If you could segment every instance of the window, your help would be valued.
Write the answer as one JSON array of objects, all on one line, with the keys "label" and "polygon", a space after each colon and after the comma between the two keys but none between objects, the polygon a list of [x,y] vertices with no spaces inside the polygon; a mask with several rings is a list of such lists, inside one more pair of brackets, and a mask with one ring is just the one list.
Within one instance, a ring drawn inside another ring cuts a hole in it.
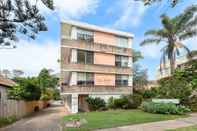
[{"label": "window", "polygon": [[88,64],[93,64],[93,52],[80,50],[77,50],[77,63]]},{"label": "window", "polygon": [[128,39],[124,37],[121,37],[117,36],[117,46],[119,47],[128,48]]},{"label": "window", "polygon": [[129,79],[128,75],[116,75],[116,82],[115,80],[116,86],[128,86],[128,77]]},{"label": "window", "polygon": [[80,40],[84,40],[89,42],[93,42],[93,32],[91,31],[86,30],[82,29],[77,29],[77,39]]},{"label": "window", "polygon": [[115,65],[118,67],[128,67],[128,60],[129,62],[128,58],[129,57],[116,55],[115,60]]},{"label": "window", "polygon": [[77,85],[94,85],[94,74],[92,73],[77,73]]}]

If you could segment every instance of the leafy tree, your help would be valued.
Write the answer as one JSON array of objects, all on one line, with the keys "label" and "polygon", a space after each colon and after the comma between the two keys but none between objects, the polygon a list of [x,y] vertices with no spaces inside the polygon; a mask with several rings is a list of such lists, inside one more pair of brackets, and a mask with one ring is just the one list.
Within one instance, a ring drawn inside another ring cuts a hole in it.
[{"label": "leafy tree", "polygon": [[39,100],[41,95],[41,91],[37,83],[37,79],[35,78],[15,78],[15,82],[16,81],[18,85],[15,86],[8,91],[9,96],[11,99],[22,100],[32,101],[33,100]]},{"label": "leafy tree", "polygon": [[136,64],[134,64],[133,71],[133,85],[135,90],[139,90],[144,88],[144,85],[145,87],[148,83],[147,69],[146,71],[146,69],[142,69],[140,65]]},{"label": "leafy tree", "polygon": [[55,88],[58,82],[58,78],[54,77],[51,75],[50,76],[49,70],[45,69],[42,69],[38,76],[38,82],[40,87],[43,91],[47,88]]},{"label": "leafy tree", "polygon": [[181,102],[185,100],[190,96],[192,92],[192,88],[185,79],[184,81],[179,79],[178,79],[175,77],[169,77],[171,78],[161,80],[159,83],[160,85],[158,89],[158,97],[163,98],[176,98],[181,100]]},{"label": "leafy tree", "polygon": [[38,84],[41,89],[42,92],[41,97],[40,99],[42,100],[46,100],[55,99],[57,96],[58,98],[57,94],[56,87],[58,83],[58,78],[57,78],[52,75],[50,75],[50,70],[46,69],[42,69],[37,78],[38,80]]},{"label": "leafy tree", "polygon": [[172,76],[167,78],[164,78],[159,81],[159,87],[154,89],[157,89],[157,93],[158,97],[165,98],[176,98],[180,99],[182,103],[186,104],[190,101],[190,97],[193,91],[195,91],[197,88],[197,61],[195,60],[194,60],[182,65],[182,67],[176,69]]},{"label": "leafy tree", "polygon": [[133,50],[133,61],[134,63],[138,61],[139,61],[139,60],[144,58],[141,52],[139,51]]},{"label": "leafy tree", "polygon": [[179,56],[180,54],[180,49],[182,49],[186,50],[187,53],[190,54],[190,50],[180,41],[190,38],[191,38],[197,35],[197,27],[196,29],[197,23],[197,17],[196,13],[197,9],[197,5],[193,5],[189,7],[184,11],[184,12],[179,15],[175,17],[171,18],[166,15],[165,14],[161,16],[161,20],[163,27],[164,28],[158,29],[154,29],[150,30],[145,33],[145,36],[150,36],[141,43],[141,47],[142,46],[150,44],[159,44],[163,42],[164,42],[168,45],[164,46],[161,50],[162,52],[161,63],[163,63],[165,66],[166,61],[166,57],[169,61],[170,59],[170,64],[171,74],[174,72],[175,68],[175,64],[176,56]]},{"label": "leafy tree", "polygon": [[[47,28],[44,22],[45,20],[45,18],[40,14],[37,5],[37,1],[39,0],[35,0],[35,5],[31,4],[30,0],[1,0],[0,3],[0,46],[3,47],[8,47],[12,46],[15,47],[12,43],[18,40],[18,34],[22,34],[27,36],[33,39],[35,39],[36,35],[37,34],[41,31],[45,31],[48,29]],[[53,1],[51,0],[41,0],[48,8],[53,9]]]},{"label": "leafy tree", "polygon": [[[150,5],[154,3],[159,3],[163,1],[161,0],[135,0],[137,1],[141,1],[145,4],[143,5]],[[170,2],[171,7],[175,7],[180,1],[181,0],[168,0],[169,4]],[[166,0],[162,0],[164,1]]]}]

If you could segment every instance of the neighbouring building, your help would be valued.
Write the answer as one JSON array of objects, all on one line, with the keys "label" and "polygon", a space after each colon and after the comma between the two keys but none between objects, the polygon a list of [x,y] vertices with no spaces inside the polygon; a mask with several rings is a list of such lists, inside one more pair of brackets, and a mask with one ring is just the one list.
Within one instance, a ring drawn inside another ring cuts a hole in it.
[{"label": "neighbouring building", "polygon": [[116,97],[125,94],[132,94],[133,86],[132,77],[132,45],[133,35],[130,33],[109,29],[90,24],[73,21],[63,21],[61,24],[61,61],[60,59],[61,67],[61,76],[60,80],[62,93],[61,94],[64,99],[65,105],[70,112],[75,113],[79,111],[88,111],[88,107],[85,100],[87,96],[96,97],[100,97],[107,101],[111,96]]},{"label": "neighbouring building", "polygon": [[[156,79],[158,80],[163,78],[171,76],[170,75],[170,63],[168,60],[164,66],[162,63],[161,67],[159,66],[157,67],[156,74]],[[188,55],[184,55],[177,58],[175,64],[176,69],[178,67],[182,68],[180,67],[184,66],[184,64],[192,60],[197,60],[197,55],[196,51],[192,51],[191,54],[191,58],[188,57]]]},{"label": "neighbouring building", "polygon": [[6,101],[8,98],[7,94],[8,90],[8,88],[12,88],[11,87],[17,84],[13,81],[7,78],[3,78],[5,77],[0,76],[0,101]]}]

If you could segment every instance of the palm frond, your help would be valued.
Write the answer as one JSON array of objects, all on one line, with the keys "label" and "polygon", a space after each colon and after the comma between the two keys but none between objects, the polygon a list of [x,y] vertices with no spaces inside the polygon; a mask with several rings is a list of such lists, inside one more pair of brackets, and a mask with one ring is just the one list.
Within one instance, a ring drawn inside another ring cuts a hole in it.
[{"label": "palm frond", "polygon": [[146,34],[143,35],[148,36],[154,36],[159,38],[163,38],[163,39],[167,37],[167,31],[163,29],[154,29],[156,30],[153,29],[151,30],[150,30],[144,33]]},{"label": "palm frond", "polygon": [[155,44],[153,43],[158,44],[161,42],[161,39],[153,38],[148,38],[144,40],[140,43],[140,46],[148,45],[151,44]]},{"label": "palm frond", "polygon": [[41,0],[48,8],[53,10],[54,9],[53,0]]},{"label": "palm frond", "polygon": [[197,35],[197,29],[192,29],[194,30],[189,29],[183,33],[179,35],[179,39],[181,40],[185,40],[186,39],[191,38]]},{"label": "palm frond", "polygon": [[[184,12],[177,16],[178,17],[173,18],[173,20],[176,24],[176,32],[180,32],[184,30],[190,26],[190,27],[192,26],[196,26],[196,19],[192,20],[194,17],[197,10],[197,5],[193,5],[187,8],[186,9]],[[190,22],[191,20],[191,24]]]},{"label": "palm frond", "polygon": [[186,26],[188,28],[193,28],[194,26],[194,29],[197,25],[197,16],[195,16],[194,19],[187,23]]}]

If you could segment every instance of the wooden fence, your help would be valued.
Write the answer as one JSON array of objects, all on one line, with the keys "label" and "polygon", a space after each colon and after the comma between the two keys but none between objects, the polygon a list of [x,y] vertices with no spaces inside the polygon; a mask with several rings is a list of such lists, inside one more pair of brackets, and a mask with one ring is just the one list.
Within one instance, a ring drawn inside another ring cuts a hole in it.
[{"label": "wooden fence", "polygon": [[43,109],[44,108],[47,106],[47,102],[41,101],[28,101],[28,102],[20,100],[19,101],[15,100],[6,100],[4,101],[0,101],[0,117],[5,117],[14,116],[18,118],[20,118],[28,115],[34,112],[35,110],[35,108]]}]

